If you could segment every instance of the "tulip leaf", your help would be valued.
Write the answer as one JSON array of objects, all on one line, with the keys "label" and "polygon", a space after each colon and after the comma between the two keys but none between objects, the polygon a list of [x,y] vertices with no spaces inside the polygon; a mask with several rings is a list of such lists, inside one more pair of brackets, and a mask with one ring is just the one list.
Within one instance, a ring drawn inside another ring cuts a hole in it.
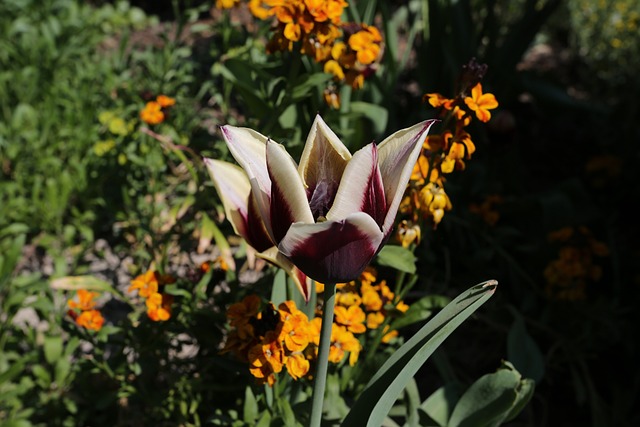
[{"label": "tulip leaf", "polygon": [[472,287],[456,298],[450,303],[393,354],[383,365],[369,382],[345,419],[342,425],[346,427],[351,426],[379,426],[406,385],[420,368],[446,338],[465,320],[493,295],[497,286],[497,281],[491,280]]},{"label": "tulip leaf", "polygon": [[472,384],[462,396],[456,405],[447,425],[449,427],[492,427],[497,426],[517,415],[533,395],[534,382],[529,379],[523,379],[519,372],[508,362],[503,362],[503,366],[493,373],[485,375]]},{"label": "tulip leaf", "polygon": [[392,322],[391,329],[395,330],[427,319],[432,315],[434,311],[444,307],[451,301],[448,297],[437,295],[428,295],[411,304],[409,309],[400,317]]},{"label": "tulip leaf", "polygon": [[[430,395],[421,405],[420,408],[425,414],[434,426],[446,427],[450,416],[462,392],[461,387],[458,383],[453,382],[441,387]],[[424,425],[425,423],[420,424]]]},{"label": "tulip leaf", "polygon": [[508,359],[523,375],[536,381],[541,380],[544,374],[544,357],[540,349],[527,330],[522,316],[518,315],[510,328],[507,339],[507,351]]},{"label": "tulip leaf", "polygon": [[416,259],[415,255],[409,250],[401,246],[393,245],[387,245],[377,254],[377,262],[379,265],[391,267],[410,274],[414,274],[416,271],[416,267],[415,263]]}]

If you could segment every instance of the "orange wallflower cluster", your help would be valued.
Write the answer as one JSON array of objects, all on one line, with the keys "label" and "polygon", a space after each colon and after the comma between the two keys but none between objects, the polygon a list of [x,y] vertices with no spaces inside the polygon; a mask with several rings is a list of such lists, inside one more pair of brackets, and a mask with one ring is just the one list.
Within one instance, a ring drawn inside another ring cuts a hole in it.
[{"label": "orange wallflower cluster", "polygon": [[147,308],[147,314],[150,319],[154,321],[167,321],[171,316],[171,308],[174,297],[166,293],[162,292],[162,287],[168,284],[175,283],[175,278],[169,275],[162,275],[154,270],[150,270],[133,279],[128,289],[128,292],[138,291],[138,295],[145,299],[145,304]]},{"label": "orange wallflower cluster", "polygon": [[500,218],[500,214],[498,210],[497,211],[497,206],[503,203],[503,198],[499,195],[496,194],[487,196],[481,203],[472,203],[469,207],[469,211],[475,214],[480,216],[485,223],[491,226],[494,226]]},{"label": "orange wallflower cluster", "polygon": [[96,304],[95,300],[99,295],[98,293],[81,289],[77,291],[77,301],[73,299],[69,299],[67,303],[69,310],[66,312],[73,318],[77,325],[86,329],[98,331],[102,328],[105,320],[99,310],[95,309]]},{"label": "orange wallflower cluster", "polygon": [[232,329],[227,339],[223,352],[232,352],[241,360],[249,363],[249,370],[259,383],[273,385],[276,380],[276,375],[285,369],[290,376],[296,380],[308,374],[313,351],[310,345],[313,341],[314,329],[306,314],[298,309],[293,301],[282,302],[277,309],[271,303],[263,305],[261,299],[256,295],[249,295],[240,302],[230,306],[227,311],[227,317]]},{"label": "orange wallflower cluster", "polygon": [[[278,373],[285,369],[292,378],[297,379],[307,376],[311,365],[317,356],[321,327],[322,307],[318,305],[314,318],[310,320],[303,312],[298,309],[293,301],[287,301],[279,305],[277,309],[270,303],[265,305],[257,295],[249,295],[240,302],[231,305],[227,311],[227,315],[231,328],[223,352],[230,352],[249,364],[250,373],[261,383],[274,384]],[[370,330],[375,330],[384,325],[382,342],[388,343],[397,335],[397,331],[390,331],[386,319],[392,311],[404,312],[410,307],[397,299],[384,280],[376,283],[376,271],[370,268],[363,273],[358,281],[337,285],[334,319],[331,332],[331,344],[329,352],[329,362],[337,364],[346,359],[352,367],[357,362],[362,346],[359,336]],[[317,282],[316,287],[317,292],[323,292],[323,285]]]},{"label": "orange wallflower cluster", "polygon": [[561,300],[581,300],[586,298],[586,287],[588,283],[597,281],[601,278],[602,269],[595,259],[609,256],[609,250],[605,244],[595,239],[590,231],[585,227],[566,227],[549,234],[548,240],[553,243],[557,243],[561,245],[558,252],[558,257],[549,263],[544,271],[544,276],[547,283],[545,290],[550,298]]},{"label": "orange wallflower cluster", "polygon": [[323,66],[325,72],[333,75],[333,82],[324,90],[325,101],[333,108],[339,108],[340,102],[336,84],[347,83],[357,90],[363,86],[365,78],[374,72],[382,52],[382,38],[377,28],[365,24],[345,23],[341,22],[341,16],[348,3],[344,0],[249,0],[249,8],[255,17],[262,20],[274,18],[276,22],[272,36],[267,46],[268,52],[285,51],[292,51],[295,46],[299,46],[299,51]]},{"label": "orange wallflower cluster", "polygon": [[216,0],[215,6],[219,9],[230,9],[234,7],[239,4],[240,0]]},{"label": "orange wallflower cluster", "polygon": [[[492,93],[484,93],[480,81],[486,71],[486,66],[479,64],[473,59],[464,67],[460,80],[460,90],[454,98],[447,98],[438,93],[428,93],[422,98],[437,110],[442,121],[441,133],[430,134],[425,140],[421,154],[416,164],[400,211],[405,217],[405,229],[410,229],[421,224],[423,220],[429,219],[435,227],[442,220],[444,213],[452,208],[450,200],[444,189],[445,176],[455,170],[465,170],[465,160],[469,160],[476,149],[475,145],[466,129],[474,117],[483,122],[487,122],[491,117],[491,110],[497,108],[498,103]],[[412,241],[404,234],[396,236],[407,247]]]},{"label": "orange wallflower cluster", "polygon": [[175,104],[175,99],[164,95],[158,95],[155,100],[147,102],[140,114],[141,120],[148,124],[153,125],[159,124],[163,122],[167,115],[167,110]]}]

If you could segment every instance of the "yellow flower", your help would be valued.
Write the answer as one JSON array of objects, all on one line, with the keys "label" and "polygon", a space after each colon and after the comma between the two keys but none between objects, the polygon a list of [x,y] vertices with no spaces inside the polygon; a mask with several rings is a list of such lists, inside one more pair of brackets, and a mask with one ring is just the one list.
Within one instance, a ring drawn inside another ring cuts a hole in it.
[{"label": "yellow flower", "polygon": [[307,315],[295,307],[294,301],[286,301],[279,305],[279,310],[281,321],[279,325],[278,340],[284,342],[286,349],[292,352],[299,352],[305,350],[311,339],[311,331]]},{"label": "yellow flower", "polygon": [[380,44],[382,40],[381,36],[376,27],[365,25],[367,24],[362,24],[362,30],[351,35],[348,40],[349,47],[356,52],[356,57],[359,63],[366,65],[373,63],[377,58],[381,49]]},{"label": "yellow flower", "polygon": [[397,330],[393,330],[389,332],[386,332],[390,329],[389,325],[387,325],[383,331],[384,335],[381,340],[381,342],[387,344],[394,338],[398,336],[398,332]]},{"label": "yellow flower", "polygon": [[481,82],[479,83],[471,90],[471,97],[465,97],[464,101],[469,108],[476,113],[478,119],[483,122],[488,122],[492,116],[489,110],[494,109],[498,107],[498,103],[494,95],[490,93],[483,94]]},{"label": "yellow flower", "polygon": [[347,330],[353,333],[362,333],[366,331],[366,327],[364,323],[366,317],[364,311],[359,306],[353,305],[347,308],[343,306],[336,306],[334,312],[336,323],[347,328]]},{"label": "yellow flower", "polygon": [[238,4],[240,0],[216,0],[216,8],[221,9],[228,9],[232,8],[237,4]]},{"label": "yellow flower", "polygon": [[82,312],[75,320],[77,325],[91,330],[99,331],[102,327],[104,323],[104,319],[101,314],[98,310],[88,310]]},{"label": "yellow flower", "polygon": [[345,79],[345,75],[343,70],[338,61],[334,60],[330,60],[324,63],[324,72],[333,75],[335,80],[341,81]]},{"label": "yellow flower", "polygon": [[294,353],[287,358],[286,366],[288,374],[295,380],[296,380],[306,375],[309,371],[310,366],[309,361],[305,358],[303,354],[299,353]]},{"label": "yellow flower", "polygon": [[372,329],[377,329],[384,321],[385,317],[383,313],[379,311],[375,311],[377,312],[372,312],[367,314],[367,318],[366,320],[367,324],[367,328]]},{"label": "yellow flower", "polygon": [[347,330],[344,326],[333,324],[331,336],[331,345],[329,353],[329,361],[333,363],[339,363],[344,357],[346,351],[355,354],[355,358],[352,364],[352,359],[350,356],[350,366],[354,365],[361,348],[360,342],[355,337],[352,333]]},{"label": "yellow flower", "polygon": [[150,101],[145,105],[144,109],[140,113],[140,119],[148,124],[154,125],[164,122],[165,115],[162,110],[162,106],[158,102],[154,101]]}]

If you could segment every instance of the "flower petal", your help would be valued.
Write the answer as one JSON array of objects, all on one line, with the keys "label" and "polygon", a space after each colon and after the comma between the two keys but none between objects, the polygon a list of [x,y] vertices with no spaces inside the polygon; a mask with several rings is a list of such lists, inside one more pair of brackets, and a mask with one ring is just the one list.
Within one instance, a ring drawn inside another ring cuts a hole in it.
[{"label": "flower petal", "polygon": [[328,220],[338,220],[356,212],[364,212],[370,215],[381,228],[385,218],[387,207],[383,184],[378,162],[377,146],[371,143],[356,152],[346,167],[336,195],[334,203],[327,215]]},{"label": "flower petal", "polygon": [[301,292],[306,302],[309,301],[311,293],[311,282],[304,273],[300,270],[274,246],[268,250],[258,253],[257,256],[283,269],[289,276],[297,287]]},{"label": "flower petal", "polygon": [[327,125],[319,115],[317,115],[307,138],[298,169],[300,175],[307,190],[307,195],[314,218],[325,216],[332,204],[342,175],[347,163],[351,158],[350,152],[331,129]]},{"label": "flower petal", "polygon": [[384,236],[376,222],[367,213],[357,212],[340,221],[328,221],[312,224],[294,223],[277,248],[294,263],[304,273],[311,278],[322,283],[348,282],[356,279],[369,263],[378,250]]},{"label": "flower petal", "polygon": [[292,223],[296,222],[311,223],[315,222],[310,209],[305,190],[294,161],[283,146],[271,141],[267,141],[267,166],[272,185],[271,190],[271,202],[270,209],[271,225],[275,241],[278,242],[284,237]]},{"label": "flower petal", "polygon": [[415,164],[419,156],[424,139],[430,128],[437,120],[427,120],[396,132],[384,140],[378,147],[379,164],[383,182],[387,205],[387,213],[382,228],[387,237],[392,228],[398,208]]},{"label": "flower petal", "polygon": [[214,185],[223,204],[226,216],[231,223],[235,232],[246,239],[247,232],[248,203],[251,186],[248,178],[244,170],[237,166],[230,163],[208,158],[203,158]]},{"label": "flower petal", "polygon": [[270,224],[270,213],[271,183],[267,169],[266,160],[266,144],[267,138],[263,135],[249,128],[242,128],[226,125],[220,128],[224,138],[231,153],[236,160],[247,174],[260,214],[264,220],[265,225],[270,235],[272,235]]}]

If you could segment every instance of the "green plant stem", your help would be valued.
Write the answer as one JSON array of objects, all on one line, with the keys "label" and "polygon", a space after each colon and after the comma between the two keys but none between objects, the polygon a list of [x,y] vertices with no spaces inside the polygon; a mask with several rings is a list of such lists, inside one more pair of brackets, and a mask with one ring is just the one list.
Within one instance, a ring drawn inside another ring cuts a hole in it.
[{"label": "green plant stem", "polygon": [[323,296],[324,301],[319,345],[316,372],[312,400],[311,416],[309,426],[312,427],[319,427],[321,424],[327,372],[329,351],[331,342],[331,333],[333,322],[335,299],[335,283],[327,283],[325,286]]}]

